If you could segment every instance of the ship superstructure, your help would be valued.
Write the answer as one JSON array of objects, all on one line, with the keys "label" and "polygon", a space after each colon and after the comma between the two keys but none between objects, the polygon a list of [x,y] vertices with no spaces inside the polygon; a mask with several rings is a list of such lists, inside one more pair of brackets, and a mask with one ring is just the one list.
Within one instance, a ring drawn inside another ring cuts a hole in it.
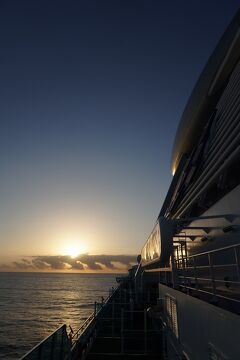
[{"label": "ship superstructure", "polygon": [[162,320],[166,327],[169,358],[199,359],[238,359],[240,346],[239,320],[240,306],[240,26],[240,13],[238,12],[226,31],[206,65],[192,93],[183,114],[175,139],[172,158],[172,170],[174,177],[154,228],[142,250],[140,263],[135,277],[136,287],[145,291],[158,283],[159,295],[159,303],[162,307]]}]

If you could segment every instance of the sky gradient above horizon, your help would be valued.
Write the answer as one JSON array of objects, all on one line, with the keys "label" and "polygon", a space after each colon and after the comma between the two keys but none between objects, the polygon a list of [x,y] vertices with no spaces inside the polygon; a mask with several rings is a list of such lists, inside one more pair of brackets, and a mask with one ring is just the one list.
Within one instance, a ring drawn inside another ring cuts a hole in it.
[{"label": "sky gradient above horizon", "polygon": [[[7,264],[18,270],[31,270],[64,269],[64,265],[59,265],[56,258],[66,265],[66,254],[73,269],[85,270],[85,263],[90,270],[109,269],[122,269],[120,263],[127,267],[133,260],[132,256],[139,253],[156,220],[171,181],[170,163],[173,141],[181,115],[194,85],[207,60],[238,8],[238,1],[176,1],[131,0],[27,1],[7,0],[0,3],[1,88],[0,105],[1,121],[0,144],[1,183],[0,192],[0,271]],[[79,253],[86,254],[75,261],[71,261]],[[123,259],[122,254],[131,256]]]}]

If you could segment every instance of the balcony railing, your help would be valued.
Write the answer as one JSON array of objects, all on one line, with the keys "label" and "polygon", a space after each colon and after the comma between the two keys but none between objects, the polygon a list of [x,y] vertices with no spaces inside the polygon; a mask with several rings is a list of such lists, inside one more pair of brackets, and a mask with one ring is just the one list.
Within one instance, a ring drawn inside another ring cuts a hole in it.
[{"label": "balcony railing", "polygon": [[181,245],[175,252],[175,264],[177,272],[177,285],[188,292],[193,292],[194,294],[201,293],[206,295],[210,295],[213,302],[226,301],[233,303],[235,303],[238,307],[240,303],[240,244],[238,244],[229,246],[194,255],[188,256],[185,248]]}]

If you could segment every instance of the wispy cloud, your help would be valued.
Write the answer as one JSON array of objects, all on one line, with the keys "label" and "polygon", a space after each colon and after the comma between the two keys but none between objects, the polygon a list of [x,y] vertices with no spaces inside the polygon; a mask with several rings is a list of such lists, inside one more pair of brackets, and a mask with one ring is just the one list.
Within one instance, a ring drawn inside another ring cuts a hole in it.
[{"label": "wispy cloud", "polygon": [[136,263],[136,255],[98,255],[82,254],[74,258],[70,256],[44,256],[26,257],[7,265],[0,264],[0,270],[4,270],[29,271],[113,271],[122,271],[126,270],[134,264]]}]

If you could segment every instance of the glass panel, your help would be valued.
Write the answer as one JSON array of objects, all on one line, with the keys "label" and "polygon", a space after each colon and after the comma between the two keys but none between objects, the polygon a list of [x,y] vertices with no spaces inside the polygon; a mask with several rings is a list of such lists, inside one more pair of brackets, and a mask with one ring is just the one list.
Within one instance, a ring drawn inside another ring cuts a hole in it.
[{"label": "glass panel", "polygon": [[71,344],[66,331],[66,325],[64,325],[56,331],[37,346],[30,352],[21,359],[24,360],[57,360],[64,359],[64,357],[70,353]]},{"label": "glass panel", "polygon": [[51,336],[45,340],[43,344],[42,342],[41,360],[42,359],[51,359],[51,354],[52,340],[53,336]]},{"label": "glass panel", "polygon": [[141,255],[141,259],[143,263],[147,263],[147,262],[151,261],[160,257],[160,234],[159,223],[157,223],[157,224],[154,228],[147,241],[142,250]]}]

